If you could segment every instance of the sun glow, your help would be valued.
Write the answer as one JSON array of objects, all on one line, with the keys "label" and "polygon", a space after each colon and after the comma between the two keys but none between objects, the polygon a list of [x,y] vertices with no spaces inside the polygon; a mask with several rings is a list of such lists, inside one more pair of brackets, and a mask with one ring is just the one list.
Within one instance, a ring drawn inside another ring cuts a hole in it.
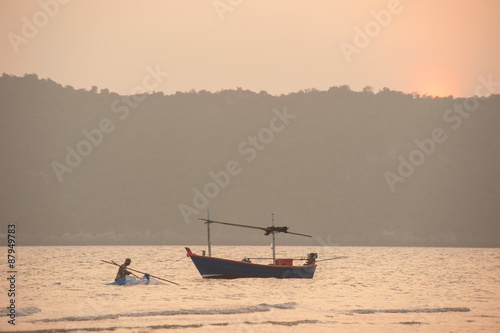
[{"label": "sun glow", "polygon": [[425,94],[436,97],[446,97],[453,94],[449,86],[440,81],[429,81],[423,85],[423,87],[421,91],[421,94]]}]

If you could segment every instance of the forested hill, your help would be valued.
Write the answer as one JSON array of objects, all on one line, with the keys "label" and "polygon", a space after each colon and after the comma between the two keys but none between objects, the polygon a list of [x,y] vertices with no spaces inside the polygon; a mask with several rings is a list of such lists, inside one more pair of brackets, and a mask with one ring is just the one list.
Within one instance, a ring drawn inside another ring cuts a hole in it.
[{"label": "forested hill", "polygon": [[[436,98],[387,90],[375,92],[368,88],[360,92],[351,91],[348,86],[333,87],[326,91],[309,90],[277,96],[240,89],[215,92],[195,91],[170,95],[159,93],[131,96],[120,96],[105,89],[78,90],[35,75],[16,77],[4,74],[0,79],[0,196],[0,217],[4,225],[0,232],[5,236],[8,224],[17,224],[17,245],[144,244],[190,245],[206,243],[206,227],[197,219],[206,217],[206,209],[210,208],[210,217],[221,221],[268,226],[274,212],[276,225],[289,227],[291,231],[313,234],[312,239],[280,234],[278,243],[312,246],[337,245],[500,246],[500,95],[483,98]],[[212,228],[212,241],[217,244],[269,245],[270,240],[260,232],[217,225]]]}]

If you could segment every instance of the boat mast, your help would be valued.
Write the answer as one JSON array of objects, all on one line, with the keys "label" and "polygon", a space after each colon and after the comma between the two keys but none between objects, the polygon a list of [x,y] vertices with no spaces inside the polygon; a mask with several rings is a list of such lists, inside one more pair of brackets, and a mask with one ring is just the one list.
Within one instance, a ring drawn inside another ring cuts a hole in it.
[{"label": "boat mast", "polygon": [[[276,265],[275,250],[275,233],[273,230],[272,235],[272,241],[273,257],[273,265]],[[274,227],[274,213],[272,213],[272,227]]]},{"label": "boat mast", "polygon": [[207,211],[207,226],[208,244],[208,254],[210,258],[211,256],[211,245],[210,228],[209,210],[208,208]]}]

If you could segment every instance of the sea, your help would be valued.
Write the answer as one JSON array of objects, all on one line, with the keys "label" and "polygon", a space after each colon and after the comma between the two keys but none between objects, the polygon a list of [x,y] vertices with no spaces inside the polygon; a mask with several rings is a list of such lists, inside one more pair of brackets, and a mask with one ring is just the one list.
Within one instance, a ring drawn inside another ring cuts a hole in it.
[{"label": "sea", "polygon": [[[74,246],[38,247],[18,246],[16,250],[14,286],[9,279],[10,274],[3,269],[0,324],[0,331],[9,332],[217,332],[500,332],[500,248],[356,247],[330,246],[315,247],[283,246],[276,249],[277,258],[304,258],[310,252],[318,253],[317,268],[313,279],[264,279],[252,278],[227,280],[203,279],[182,246]],[[100,260],[122,263],[128,256],[133,261],[129,267],[162,279],[148,285],[112,285],[118,268]],[[273,252],[268,246],[212,246],[212,256],[238,260],[248,257],[271,257]],[[193,252],[200,254],[207,246],[190,246]],[[15,304],[14,322],[9,307],[13,298]],[[15,296],[9,297],[8,289],[15,289]]]}]

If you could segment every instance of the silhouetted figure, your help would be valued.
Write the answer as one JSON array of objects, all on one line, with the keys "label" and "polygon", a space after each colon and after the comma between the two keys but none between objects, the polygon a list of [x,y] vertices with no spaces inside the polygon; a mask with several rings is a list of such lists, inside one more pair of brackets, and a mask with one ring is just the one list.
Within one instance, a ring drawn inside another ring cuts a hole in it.
[{"label": "silhouetted figure", "polygon": [[126,267],[131,263],[131,259],[129,258],[127,258],[124,263],[124,264],[121,265],[117,274],[115,278],[115,282],[124,278],[128,275],[132,274],[130,271],[126,270]]}]

